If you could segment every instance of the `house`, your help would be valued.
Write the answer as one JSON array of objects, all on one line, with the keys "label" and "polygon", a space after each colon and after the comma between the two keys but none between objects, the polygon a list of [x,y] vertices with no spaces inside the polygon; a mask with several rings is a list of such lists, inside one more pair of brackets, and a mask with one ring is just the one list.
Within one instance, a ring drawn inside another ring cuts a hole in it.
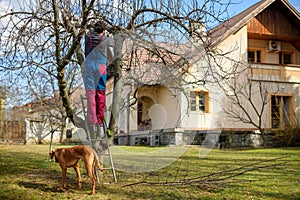
[{"label": "house", "polygon": [[[56,143],[63,142],[65,139],[64,133],[71,131],[76,130],[72,123],[63,115],[64,111],[60,98],[58,91],[54,91],[54,96],[42,98],[35,100],[23,105],[19,106],[14,106],[12,114],[17,117],[16,122],[24,124],[21,133],[19,133],[18,138],[9,138],[13,143],[15,139],[19,141],[21,136],[23,142],[27,144],[32,143],[49,143],[52,139],[52,142]],[[78,112],[81,108],[80,96],[85,94],[85,89],[81,87],[77,87],[73,92],[71,96],[71,100],[73,103],[74,108],[79,108],[73,110]],[[12,135],[8,130],[6,135]],[[80,139],[76,138],[74,140],[80,141]]]},{"label": "house", "polygon": [[[229,81],[233,84],[250,83],[256,84],[255,90],[248,99],[256,99],[255,103],[248,105],[247,98],[238,103],[246,106],[242,115],[247,114],[257,123],[256,111],[252,108],[260,108],[261,119],[260,124],[263,129],[271,132],[294,122],[299,113],[300,55],[300,13],[286,0],[262,0],[234,17],[208,31],[209,40],[210,44],[218,54],[213,59],[201,51],[187,52],[194,57],[189,65],[184,67],[189,73],[180,74],[179,65],[176,72],[165,68],[157,62],[155,73],[147,67],[125,75],[126,83],[123,89],[123,103],[121,107],[118,141],[120,145],[135,145],[139,144],[158,145],[179,145],[184,144],[210,142],[214,145],[220,143],[220,132],[227,131],[242,133],[231,137],[229,143],[233,146],[261,145],[261,130],[253,125],[226,113],[229,104],[234,114],[235,105],[229,97],[234,96],[234,88],[246,89],[240,85],[228,85]],[[215,73],[223,77],[216,81],[209,81],[205,74],[208,67],[214,72],[208,76],[213,80],[212,75]],[[108,85],[108,108],[112,97],[111,92],[112,88]],[[207,79],[201,83],[192,81],[201,80],[201,76]],[[156,76],[160,79],[145,80],[152,76]],[[270,100],[262,103],[264,97]]]}]

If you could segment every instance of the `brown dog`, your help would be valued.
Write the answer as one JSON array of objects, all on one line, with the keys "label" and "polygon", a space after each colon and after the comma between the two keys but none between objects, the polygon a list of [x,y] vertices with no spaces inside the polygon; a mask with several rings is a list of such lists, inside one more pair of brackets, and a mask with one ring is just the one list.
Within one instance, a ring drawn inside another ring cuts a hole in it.
[{"label": "brown dog", "polygon": [[84,161],[88,176],[90,177],[92,184],[92,190],[91,194],[95,194],[96,181],[96,177],[94,171],[94,169],[95,163],[102,172],[104,170],[101,166],[96,153],[93,149],[88,146],[73,146],[75,147],[67,148],[61,148],[53,150],[49,153],[51,160],[54,156],[55,158],[55,162],[58,162],[62,170],[62,182],[59,188],[61,190],[65,187],[65,183],[66,175],[67,168],[72,167],[75,169],[78,179],[78,188],[82,188],[82,182],[79,169],[78,162],[81,158]]}]

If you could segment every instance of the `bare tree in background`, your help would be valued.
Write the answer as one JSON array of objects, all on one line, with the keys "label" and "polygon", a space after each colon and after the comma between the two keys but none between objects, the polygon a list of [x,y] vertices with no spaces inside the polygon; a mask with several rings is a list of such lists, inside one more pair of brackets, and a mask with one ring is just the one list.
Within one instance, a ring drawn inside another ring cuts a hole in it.
[{"label": "bare tree in background", "polygon": [[[60,131],[60,137],[59,142],[62,143],[63,141],[63,135],[66,131],[67,127],[67,118],[65,110],[62,104],[61,98],[56,88],[56,81],[53,76],[49,76],[49,74],[39,70],[38,74],[32,75],[27,78],[29,92],[35,99],[35,101],[39,102],[39,107],[37,111],[43,111],[39,116],[35,116],[36,120],[43,120],[45,127],[46,125],[51,132]],[[78,83],[79,78],[77,78],[81,76],[80,70],[78,70],[80,73],[76,72],[76,68],[70,66],[66,68],[66,73],[67,80],[71,80],[69,84],[69,94],[72,98],[74,92],[76,92],[77,88],[80,83]],[[79,103],[73,101],[72,104],[73,106]]]},{"label": "bare tree in background", "polygon": [[[57,87],[60,94],[62,103],[67,117],[76,125],[78,119],[75,115],[70,96],[77,85],[73,85],[73,76],[68,76],[66,72],[71,69],[76,73],[83,68],[84,56],[81,45],[82,39],[91,25],[98,20],[103,20],[108,24],[110,32],[114,35],[115,45],[115,58],[113,74],[114,80],[114,90],[112,114],[110,118],[110,127],[114,134],[117,130],[123,83],[123,74],[135,70],[145,61],[136,49],[140,48],[148,55],[155,56],[156,61],[151,63],[159,63],[159,66],[166,66],[170,75],[175,73],[177,78],[189,72],[186,67],[193,60],[195,55],[188,51],[191,47],[187,46],[181,51],[177,49],[190,40],[191,35],[202,44],[201,51],[210,56],[214,53],[208,35],[201,31],[194,31],[192,24],[199,24],[208,26],[222,22],[227,16],[227,7],[233,2],[229,1],[224,3],[217,0],[198,1],[166,0],[168,1],[152,0],[148,1],[142,0],[135,1],[131,0],[120,1],[106,0],[73,1],[69,0],[27,0],[25,1],[6,1],[9,9],[1,10],[1,25],[0,29],[1,43],[1,61],[0,70],[14,72],[13,77],[26,77],[30,79],[40,79],[46,82],[42,75],[38,78],[38,71],[52,77],[55,83],[56,87],[50,89],[51,93]],[[193,84],[202,84],[205,78],[205,74],[200,77],[195,77]],[[133,45],[124,51],[124,45],[126,40],[132,41]],[[147,65],[147,70],[156,67],[152,65]],[[128,60],[124,61],[124,54]],[[176,80],[173,75],[172,80]]]},{"label": "bare tree in background", "polygon": [[280,91],[277,84],[274,83],[276,77],[269,74],[264,74],[262,70],[258,70],[250,64],[240,65],[239,64],[240,73],[236,74],[232,73],[232,78],[224,81],[223,82],[222,88],[225,92],[227,99],[226,105],[224,105],[224,111],[231,121],[238,123],[243,123],[248,124],[253,127],[257,129],[260,133],[262,137],[263,143],[266,147],[266,127],[268,127],[270,121],[268,117],[267,108],[271,102],[272,95],[274,95]]}]

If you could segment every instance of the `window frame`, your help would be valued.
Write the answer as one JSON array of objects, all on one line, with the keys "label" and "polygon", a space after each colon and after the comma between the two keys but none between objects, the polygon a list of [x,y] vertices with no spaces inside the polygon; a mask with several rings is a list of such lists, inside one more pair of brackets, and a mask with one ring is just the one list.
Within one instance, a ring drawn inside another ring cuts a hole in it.
[{"label": "window frame", "polygon": [[[263,50],[261,49],[248,48],[247,53],[247,59],[248,63],[263,63],[263,58],[264,58],[263,54]],[[254,54],[254,61],[249,61],[249,52],[253,52]],[[260,61],[258,61],[257,51],[258,52],[260,53]]]},{"label": "window frame", "polygon": [[[294,123],[293,118],[294,112],[293,114],[294,108],[293,101],[294,97],[293,95],[283,94],[272,94],[270,100],[270,124],[272,129],[281,129],[285,127],[286,126],[292,125]],[[288,103],[288,112],[285,114],[287,114],[288,122],[285,122],[285,118],[286,118],[283,113],[285,104],[284,103],[284,98],[287,98]],[[273,125],[274,119],[274,115],[275,115],[277,114],[279,115],[277,120],[279,121],[278,123],[278,127],[274,127]],[[278,103],[279,104],[273,105],[273,97],[277,98],[276,99],[280,98],[280,99]],[[274,108],[275,106],[279,108],[275,108],[279,111],[277,113],[273,113]]]},{"label": "window frame", "polygon": [[[189,110],[193,112],[197,112],[208,113],[210,112],[209,105],[209,93],[208,91],[198,90],[191,90],[189,96]],[[200,100],[201,101],[204,96],[204,103],[202,104],[200,104]],[[200,107],[203,107],[203,109],[200,109]],[[193,100],[192,98],[193,95]],[[194,101],[193,103],[191,102]],[[201,97],[202,95],[202,99]]]},{"label": "window frame", "polygon": [[[280,65],[282,65],[295,64],[294,56],[294,52],[288,51],[280,51],[278,57],[279,55],[279,60],[278,60]],[[285,63],[284,60],[284,55],[290,55],[291,57],[290,61],[292,62],[290,63]]]}]

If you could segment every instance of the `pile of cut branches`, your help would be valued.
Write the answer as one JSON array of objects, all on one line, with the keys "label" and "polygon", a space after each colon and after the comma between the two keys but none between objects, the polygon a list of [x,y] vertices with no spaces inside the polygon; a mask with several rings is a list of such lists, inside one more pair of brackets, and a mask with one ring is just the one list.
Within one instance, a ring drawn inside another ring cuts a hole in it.
[{"label": "pile of cut branches", "polygon": [[220,171],[210,173],[205,175],[177,180],[171,181],[149,181],[145,180],[124,185],[121,187],[126,187],[131,186],[140,185],[163,186],[161,185],[168,186],[175,186],[196,185],[194,184],[201,185],[205,185],[216,184],[224,182],[232,179],[252,171],[256,171],[260,169],[273,168],[284,164],[287,163],[281,160],[283,159],[291,156],[283,156],[281,157],[274,158],[270,159],[267,159],[238,167],[236,168]]}]

